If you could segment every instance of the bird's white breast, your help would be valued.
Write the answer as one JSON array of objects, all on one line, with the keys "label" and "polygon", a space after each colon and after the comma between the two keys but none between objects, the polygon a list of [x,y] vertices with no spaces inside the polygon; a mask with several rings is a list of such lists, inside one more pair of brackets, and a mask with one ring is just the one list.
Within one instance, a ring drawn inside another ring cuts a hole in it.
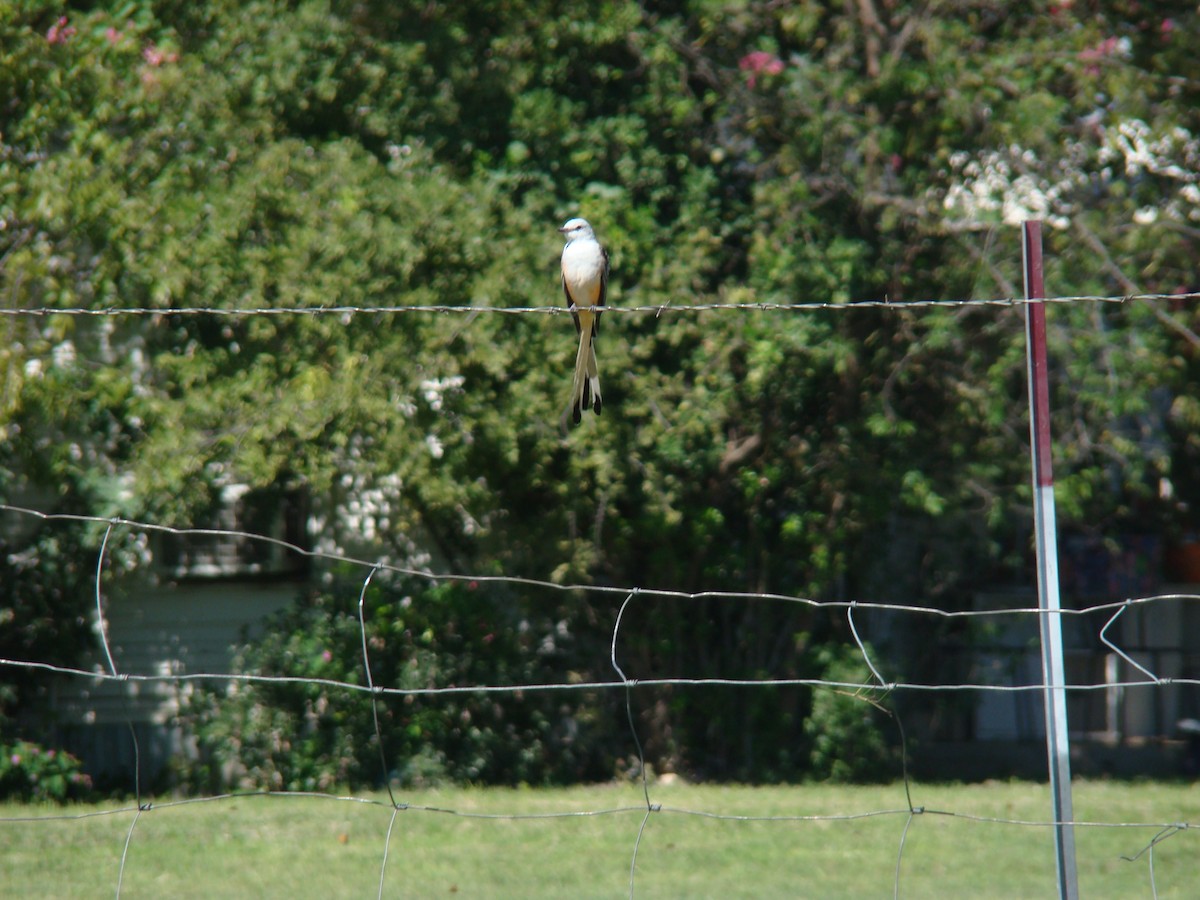
[{"label": "bird's white breast", "polygon": [[578,239],[567,244],[562,255],[562,271],[568,289],[577,305],[594,305],[598,300],[604,267],[603,253],[598,242],[594,240]]}]

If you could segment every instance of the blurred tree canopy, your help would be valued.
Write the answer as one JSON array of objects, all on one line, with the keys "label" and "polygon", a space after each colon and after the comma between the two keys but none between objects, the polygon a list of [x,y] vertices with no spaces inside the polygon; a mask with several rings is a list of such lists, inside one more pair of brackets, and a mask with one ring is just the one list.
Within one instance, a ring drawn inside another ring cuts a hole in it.
[{"label": "blurred tree canopy", "polygon": [[[1193,291],[1200,224],[1200,70],[1196,5],[1182,2],[939,3],[553,2],[125,2],[66,4],[0,0],[0,303],[43,313],[0,318],[0,494],[53,511],[202,525],[226,484],[302,487],[319,515],[318,549],[366,551],[383,560],[442,571],[679,590],[741,590],[962,606],[981,582],[1023,579],[1028,498],[1022,313],[993,307],[905,308],[910,300],[1008,297],[1020,293],[1019,221],[1047,221],[1047,290],[1058,295]],[[1150,528],[1200,502],[1196,304],[1058,305],[1051,310],[1060,519],[1083,528]],[[812,647],[845,639],[843,624],[788,607],[677,602],[644,606],[631,633],[631,674],[807,677],[832,664]],[[808,698],[659,692],[645,723],[656,760],[744,779],[805,771],[805,757],[779,759],[780,747],[804,747]],[[488,313],[180,314],[172,309],[557,305],[558,224],[572,215],[588,216],[613,255],[611,305],[663,307],[661,314],[608,315],[597,347],[608,406],[570,433],[562,428],[575,337],[568,317]],[[3,655],[61,659],[86,639],[83,547],[98,536],[20,527],[1,535]],[[604,677],[614,604],[581,591],[552,609],[510,590],[505,601],[597,636],[568,667],[585,678]],[[706,303],[837,303],[888,298],[892,307],[783,312],[689,311]],[[73,307],[164,310],[139,317],[54,315]],[[1175,478],[1174,502],[1159,501],[1161,480]],[[133,570],[145,560],[132,552],[113,563]]]}]

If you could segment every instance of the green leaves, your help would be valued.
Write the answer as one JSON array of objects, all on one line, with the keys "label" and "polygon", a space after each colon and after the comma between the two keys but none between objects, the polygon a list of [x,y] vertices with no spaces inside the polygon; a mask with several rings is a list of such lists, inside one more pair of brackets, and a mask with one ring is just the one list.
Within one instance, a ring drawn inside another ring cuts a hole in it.
[{"label": "green leaves", "polygon": [[[914,568],[902,590],[961,606],[985,565],[1016,558],[1028,489],[1022,322],[1015,311],[908,309],[907,300],[1006,296],[1020,291],[1018,218],[1047,218],[1048,290],[1057,294],[1193,288],[1197,137],[1195,10],[1026,8],[979,3],[948,19],[907,3],[867,7],[696,2],[656,12],[619,0],[566,9],[551,3],[146,4],[73,12],[29,2],[0,15],[0,283],[5,303],[22,307],[205,308],[219,312],[99,318],[25,317],[0,322],[0,486],[50,487],[64,508],[190,524],[203,517],[224,485],[285,483],[311,493],[327,549],[351,547],[440,569],[694,590],[759,589],[826,597],[896,586],[878,536],[907,530],[931,557],[947,542],[966,547],[953,564]],[[1055,429],[1064,523],[1115,529],[1156,499],[1160,478],[1177,478],[1195,508],[1195,318],[1185,306],[1079,306],[1052,309]],[[606,317],[597,348],[607,407],[571,432],[561,426],[576,338],[566,315],[355,311],[378,307],[561,307],[555,227],[577,213],[590,217],[613,256],[609,303],[664,311]],[[779,621],[749,611],[720,620],[743,636],[726,647],[711,624],[685,620],[667,641],[686,669],[685,648],[722,649],[757,671],[784,664],[762,648]],[[827,303],[843,309],[772,312],[689,310],[710,303]],[[257,313],[286,307],[348,309],[340,314]],[[855,300],[887,298],[891,309],[850,309]],[[819,641],[836,625],[804,622]],[[572,612],[602,621],[581,597]]]},{"label": "green leaves", "polygon": [[[319,684],[285,683],[270,686],[252,683],[233,694],[202,694],[189,712],[207,750],[243,780],[261,787],[324,791],[334,786],[427,785],[450,779],[460,782],[548,784],[606,777],[614,727],[612,709],[581,693],[569,699],[542,691],[523,696],[458,693],[435,697],[418,694],[376,696],[372,703]],[[500,598],[472,582],[427,586],[379,578],[367,594],[366,650],[374,684],[414,692],[476,684],[533,684],[581,677],[566,671],[575,638],[566,618],[555,620],[539,609],[539,598]],[[262,640],[241,649],[236,662],[239,671],[296,675],[364,684],[362,635],[357,614],[333,594],[276,617]],[[380,770],[381,750],[388,769]]]}]

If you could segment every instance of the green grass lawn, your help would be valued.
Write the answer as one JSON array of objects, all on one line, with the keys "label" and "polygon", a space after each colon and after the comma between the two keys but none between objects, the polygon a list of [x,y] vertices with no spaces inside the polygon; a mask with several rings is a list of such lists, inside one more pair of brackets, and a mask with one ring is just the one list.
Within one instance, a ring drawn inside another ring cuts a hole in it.
[{"label": "green grass lawn", "polygon": [[[913,804],[928,811],[909,819],[903,785],[868,787],[797,786],[770,787],[651,785],[650,802],[661,807],[648,815],[640,786],[593,786],[558,790],[452,789],[397,795],[409,808],[394,813],[385,795],[370,795],[369,802],[290,796],[250,796],[181,803],[164,800],[141,812],[117,802],[64,808],[0,805],[0,894],[13,897],[110,897],[119,883],[123,897],[374,897],[387,845],[384,894],[391,897],[625,897],[636,844],[635,894],[646,898],[892,897],[898,860],[900,897],[1056,897],[1053,832],[1049,827],[977,820],[968,816],[1044,823],[1051,816],[1047,786],[1014,782],[975,785],[913,785]],[[1145,848],[1160,830],[1151,824],[1140,827],[1076,827],[1079,886],[1084,897],[1152,897],[1149,856],[1125,862]],[[1200,823],[1200,785],[1140,782],[1080,782],[1073,788],[1077,822]],[[1176,834],[1157,845],[1153,858],[1158,897],[1194,897],[1200,880],[1199,829]],[[745,820],[713,816],[842,818]]]}]

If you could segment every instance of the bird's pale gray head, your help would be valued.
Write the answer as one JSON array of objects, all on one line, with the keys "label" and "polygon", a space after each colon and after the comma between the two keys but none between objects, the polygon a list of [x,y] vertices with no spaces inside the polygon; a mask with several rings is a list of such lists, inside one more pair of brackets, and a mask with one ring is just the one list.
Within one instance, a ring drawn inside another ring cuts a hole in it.
[{"label": "bird's pale gray head", "polygon": [[569,220],[558,230],[566,236],[568,242],[578,238],[594,238],[594,233],[592,228],[586,220],[581,218],[573,218]]}]

